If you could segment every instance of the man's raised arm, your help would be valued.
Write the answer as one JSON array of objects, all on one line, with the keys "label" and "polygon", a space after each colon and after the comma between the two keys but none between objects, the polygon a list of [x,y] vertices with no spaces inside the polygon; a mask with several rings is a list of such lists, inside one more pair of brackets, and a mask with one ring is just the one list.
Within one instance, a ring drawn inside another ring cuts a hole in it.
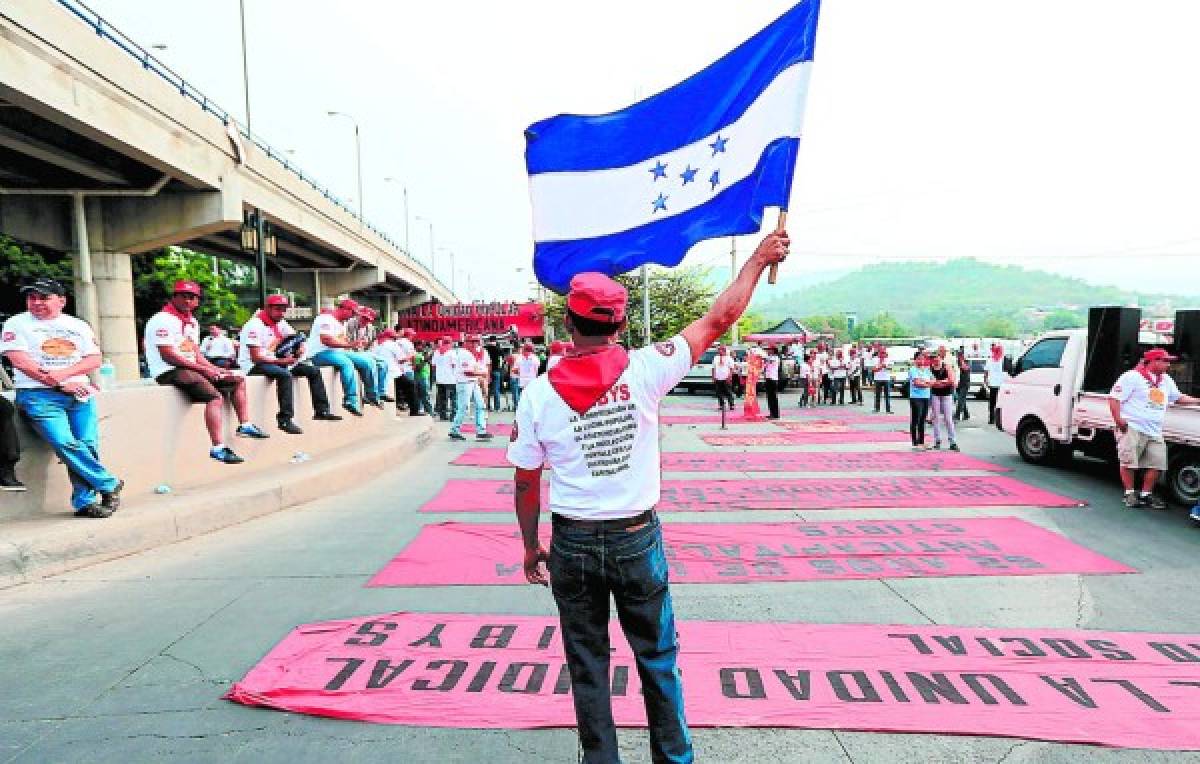
[{"label": "man's raised arm", "polygon": [[729,330],[745,311],[763,272],[773,264],[781,262],[786,258],[790,242],[786,232],[775,232],[765,237],[753,254],[742,267],[737,277],[716,299],[708,312],[683,330],[682,335],[687,341],[692,352],[693,362],[697,361],[706,349],[719,337]]}]

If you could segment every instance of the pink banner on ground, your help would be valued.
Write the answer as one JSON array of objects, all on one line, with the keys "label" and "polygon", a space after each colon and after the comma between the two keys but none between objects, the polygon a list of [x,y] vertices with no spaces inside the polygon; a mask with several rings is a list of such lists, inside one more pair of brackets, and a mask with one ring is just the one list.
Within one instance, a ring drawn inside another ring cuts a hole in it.
[{"label": "pink banner on ground", "polygon": [[[846,432],[851,431],[845,422],[825,420],[783,422],[764,418],[749,419],[739,416],[727,416],[725,422],[726,426],[772,423],[785,426],[790,430],[806,432]],[[659,422],[664,425],[720,425],[722,421],[719,415],[662,415]]]},{"label": "pink banner on ground", "polygon": [[[489,423],[487,427],[487,431],[497,437],[507,438],[511,435],[512,425],[509,423]],[[464,424],[461,428],[461,432],[465,434],[474,434],[476,430],[473,424]]]},{"label": "pink banner on ground", "polygon": [[[861,521],[832,523],[666,524],[662,530],[672,583],[736,583],[917,577],[1129,573],[1137,571],[1077,545],[1063,537],[1016,517],[903,521]],[[523,572],[521,534],[515,522],[497,525],[450,522],[424,526],[412,542],[367,583],[371,587],[406,586],[527,584]],[[549,549],[550,528],[547,524],[540,533]]]},{"label": "pink banner on ground", "polygon": [[[983,735],[1164,750],[1200,750],[1200,635],[1082,630],[683,621],[677,623],[686,713],[692,727],[767,727]],[[498,615],[392,613],[305,625],[294,630],[228,691],[225,698],[247,705],[370,722],[456,728],[525,729],[575,726],[570,684],[555,617]],[[637,670],[616,620],[612,621],[611,691],[615,722],[622,727],[646,726]]]},{"label": "pink banner on ground", "polygon": [[[889,508],[919,508],[1009,506],[1066,507],[1086,506],[1085,502],[1048,492],[1006,476],[973,476],[813,478],[738,480],[663,480],[658,510],[663,512],[753,509],[783,509],[806,510],[884,507]],[[446,481],[439,493],[418,511],[424,512],[513,512],[513,484],[511,480],[453,479]],[[543,503],[547,502],[549,491],[543,487]]]},{"label": "pink banner on ground", "polygon": [[705,434],[700,436],[706,443],[716,446],[792,446],[897,442],[911,442],[907,432],[858,430],[847,432],[793,432],[744,434],[718,433]]},{"label": "pink banner on ground", "polygon": [[[913,452],[909,451],[711,452],[665,452],[660,455],[663,472],[872,472],[947,471],[959,470],[1009,472],[1008,468],[957,452],[943,451]],[[492,448],[470,448],[460,454],[452,461],[453,465],[512,469],[504,450]]]},{"label": "pink banner on ground", "polygon": [[801,417],[794,419],[771,420],[774,425],[786,428],[797,429],[803,429],[805,425],[824,423],[845,425],[904,424],[901,420],[894,416],[861,414],[834,414],[827,417]]}]

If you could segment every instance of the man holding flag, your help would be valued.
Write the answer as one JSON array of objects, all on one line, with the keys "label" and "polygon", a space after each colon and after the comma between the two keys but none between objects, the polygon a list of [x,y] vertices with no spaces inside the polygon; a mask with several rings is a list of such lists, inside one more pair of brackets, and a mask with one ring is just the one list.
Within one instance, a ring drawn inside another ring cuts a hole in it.
[{"label": "man holding flag", "polygon": [[[620,762],[610,694],[609,596],[638,666],[654,762],[691,762],[695,759],[685,717],[676,632],[660,523],[654,509],[661,491],[658,410],[660,401],[684,376],[704,351],[742,316],[765,269],[773,270],[787,257],[789,241],[781,219],[707,313],[670,340],[629,352],[616,342],[626,323],[627,292],[609,277],[650,262],[676,266],[697,241],[760,230],[765,206],[787,208],[818,14],[817,0],[805,0],[738,48],[685,82],[620,112],[597,117],[560,116],[537,123],[525,131],[534,215],[535,271],[542,284],[567,294],[565,324],[575,346],[556,366],[523,389],[507,455],[514,468],[516,513],[524,544],[524,570],[528,582],[550,586],[558,609],[584,762]],[[543,466],[549,465],[553,536],[549,554],[538,538]]]}]

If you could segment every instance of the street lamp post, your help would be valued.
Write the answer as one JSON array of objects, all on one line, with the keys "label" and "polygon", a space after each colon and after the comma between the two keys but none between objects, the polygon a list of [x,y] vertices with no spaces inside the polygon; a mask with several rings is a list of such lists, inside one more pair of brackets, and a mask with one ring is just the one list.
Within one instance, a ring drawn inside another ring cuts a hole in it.
[{"label": "street lamp post", "polygon": [[354,130],[357,174],[358,202],[358,215],[360,222],[360,227],[364,220],[363,206],[364,202],[362,170],[361,153],[361,145],[359,124],[355,118],[347,113],[335,111],[328,111],[327,115],[331,117],[341,117],[347,119],[353,124]]},{"label": "street lamp post", "polygon": [[401,185],[402,189],[405,227],[404,230],[405,235],[404,242],[404,250],[411,258],[412,254],[409,248],[410,236],[409,211],[409,207],[407,189],[400,181],[392,177],[385,177],[384,182]]},{"label": "street lamp post", "polygon": [[248,69],[247,39],[246,30],[245,7],[245,0],[239,0],[239,13],[241,33],[241,46],[243,69],[243,80],[245,104],[246,133],[248,140],[251,136],[251,114]]},{"label": "street lamp post", "polygon": [[428,223],[429,229],[430,255],[430,270],[436,280],[437,278],[436,261],[434,239],[434,230],[432,220],[421,216],[416,216],[416,220]]}]

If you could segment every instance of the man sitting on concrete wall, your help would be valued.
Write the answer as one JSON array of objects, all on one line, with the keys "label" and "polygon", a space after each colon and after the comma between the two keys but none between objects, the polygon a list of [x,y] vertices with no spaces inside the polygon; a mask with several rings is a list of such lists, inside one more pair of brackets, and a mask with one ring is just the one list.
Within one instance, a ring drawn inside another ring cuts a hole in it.
[{"label": "man sitting on concrete wall", "polygon": [[249,420],[245,379],[239,374],[216,367],[200,354],[198,322],[192,314],[202,297],[200,285],[190,281],[177,281],[169,302],[147,322],[144,335],[146,359],[151,376],[161,385],[173,386],[180,390],[190,402],[205,404],[205,423],[211,439],[210,457],[225,464],[237,464],[245,461],[223,442],[223,394],[230,395],[239,423],[235,433],[239,437],[263,439],[270,437]]},{"label": "man sitting on concrete wall", "polygon": [[49,279],[39,279],[21,289],[25,293],[27,311],[10,318],[0,330],[0,351],[13,366],[17,405],[33,427],[48,443],[66,466],[73,488],[71,503],[78,517],[107,518],[119,508],[122,483],[98,462],[98,421],[94,397],[95,389],[86,375],[99,368],[102,359],[92,328],[84,321],[62,313],[66,303],[65,289],[59,282]]},{"label": "man sitting on concrete wall", "polygon": [[16,407],[6,398],[0,395],[0,491],[18,492],[27,490],[25,486],[16,476],[15,467],[20,457],[20,449],[15,424]]},{"label": "man sitting on concrete wall", "polygon": [[356,352],[356,343],[347,334],[346,322],[357,313],[359,306],[353,299],[343,299],[332,310],[322,310],[312,323],[308,346],[309,359],[317,367],[332,366],[338,371],[343,389],[343,408],[356,416],[362,416],[358,382],[355,378],[355,368],[361,374],[366,394],[365,401],[368,405],[384,408],[376,393],[379,386],[378,371],[374,358],[366,353]]},{"label": "man sitting on concrete wall", "polygon": [[297,334],[284,318],[289,304],[287,295],[275,294],[267,297],[265,307],[256,313],[242,328],[240,335],[239,367],[249,375],[267,376],[275,382],[278,405],[277,423],[280,430],[290,434],[302,434],[303,430],[294,423],[294,377],[307,378],[315,413],[314,419],[336,421],[343,418],[332,413],[324,384],[319,371],[312,365],[302,360],[305,354],[304,343],[295,344],[285,340]]}]

